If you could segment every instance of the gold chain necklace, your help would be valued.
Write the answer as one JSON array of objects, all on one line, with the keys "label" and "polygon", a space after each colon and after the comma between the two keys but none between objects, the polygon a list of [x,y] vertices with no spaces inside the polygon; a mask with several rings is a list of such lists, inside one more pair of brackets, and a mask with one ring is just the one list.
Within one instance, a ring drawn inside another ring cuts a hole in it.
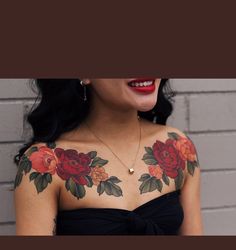
[{"label": "gold chain necklace", "polygon": [[102,143],[109,149],[112,153],[121,163],[121,164],[127,168],[128,168],[128,170],[129,174],[133,174],[134,173],[134,169],[133,167],[136,162],[138,153],[140,149],[141,139],[142,136],[141,131],[141,121],[139,116],[138,115],[139,126],[140,134],[139,139],[139,143],[135,158],[135,159],[131,167],[130,168],[125,164],[123,162],[113,151],[109,146],[94,133],[91,129],[87,123],[86,121],[85,123],[86,125],[92,134]]}]

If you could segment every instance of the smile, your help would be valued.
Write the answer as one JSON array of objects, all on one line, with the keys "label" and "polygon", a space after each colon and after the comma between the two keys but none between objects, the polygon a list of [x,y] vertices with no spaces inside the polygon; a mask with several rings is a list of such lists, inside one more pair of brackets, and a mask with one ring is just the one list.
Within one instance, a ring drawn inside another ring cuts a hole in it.
[{"label": "smile", "polygon": [[128,86],[131,87],[132,90],[142,93],[151,93],[155,91],[155,83],[154,85],[155,79],[151,78],[140,78],[133,80],[129,82],[128,81]]}]

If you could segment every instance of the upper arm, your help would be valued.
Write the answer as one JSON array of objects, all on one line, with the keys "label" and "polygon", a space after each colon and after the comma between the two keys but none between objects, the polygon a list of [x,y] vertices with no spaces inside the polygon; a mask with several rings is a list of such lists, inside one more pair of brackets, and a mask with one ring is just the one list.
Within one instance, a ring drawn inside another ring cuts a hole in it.
[{"label": "upper arm", "polygon": [[58,204],[59,185],[55,170],[56,162],[57,160],[52,149],[44,145],[34,145],[29,148],[21,158],[15,180],[14,198],[15,204],[16,226],[16,235],[51,235],[55,234],[55,219],[57,214]]},{"label": "upper arm", "polygon": [[197,151],[196,147],[191,139],[184,133],[178,130],[175,132],[180,136],[177,140],[177,148],[178,148],[182,158],[186,161],[185,170],[185,177],[183,185],[181,189],[181,194],[180,199],[184,212],[184,219],[179,232],[182,235],[202,235],[203,233],[201,213],[200,194],[201,189],[200,185],[201,181],[201,176],[200,165]]}]

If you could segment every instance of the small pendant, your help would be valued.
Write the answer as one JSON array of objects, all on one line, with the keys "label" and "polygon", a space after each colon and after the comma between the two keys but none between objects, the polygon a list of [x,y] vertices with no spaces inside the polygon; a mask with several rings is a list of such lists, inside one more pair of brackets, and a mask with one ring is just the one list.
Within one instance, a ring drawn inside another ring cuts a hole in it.
[{"label": "small pendant", "polygon": [[129,171],[130,174],[133,174],[134,173],[134,169],[132,168],[130,168]]}]

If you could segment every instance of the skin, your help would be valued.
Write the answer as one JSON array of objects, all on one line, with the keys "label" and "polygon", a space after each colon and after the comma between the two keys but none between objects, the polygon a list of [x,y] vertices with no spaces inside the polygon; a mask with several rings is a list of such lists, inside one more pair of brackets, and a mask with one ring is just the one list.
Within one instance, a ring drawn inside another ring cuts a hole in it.
[{"label": "skin", "polygon": [[[16,235],[56,235],[56,217],[58,209],[75,209],[79,207],[104,207],[104,203],[109,207],[113,207],[131,210],[166,193],[181,189],[181,201],[184,211],[184,220],[179,232],[180,235],[202,235],[202,224],[200,204],[200,169],[196,151],[188,153],[183,148],[183,144],[195,149],[190,139],[182,132],[175,128],[167,126],[155,125],[141,118],[141,123],[143,130],[143,138],[140,151],[135,166],[135,172],[132,176],[132,182],[130,182],[130,176],[125,168],[121,167],[106,147],[102,146],[88,130],[83,122],[78,129],[64,134],[58,139],[55,145],[37,144],[32,146],[26,153],[24,160],[25,169],[20,180],[16,178],[15,200],[16,212]],[[157,95],[161,78],[155,81],[156,89],[154,93],[146,95],[137,94],[130,90],[126,83],[133,79],[82,79],[92,91],[92,107],[86,121],[99,138],[106,142],[121,159],[126,159],[125,164],[129,166],[133,163],[134,157],[129,157],[135,155],[138,143],[137,139],[139,126],[137,118],[137,110],[148,111],[154,107],[157,101]],[[78,178],[79,174],[77,171],[73,176],[64,171],[69,162],[61,158],[67,149],[76,151],[76,155],[80,153],[91,153],[91,167],[94,163],[92,170],[89,174],[91,182],[83,183],[88,179]],[[178,166],[182,165],[184,169],[176,171],[168,171],[168,161],[159,161],[159,167],[149,158],[153,159],[153,154],[157,159],[165,150],[172,150],[172,158],[179,160]],[[155,179],[159,184],[156,189],[149,189],[149,183]],[[82,188],[77,194],[73,192],[75,186],[80,184]],[[39,158],[51,163],[43,168]],[[57,166],[59,162],[62,163],[59,171]],[[39,171],[43,177],[39,176],[34,179]],[[43,179],[46,185],[41,185]],[[100,157],[99,163],[95,160]],[[155,147],[157,140],[159,146]],[[163,175],[164,171],[166,175],[164,179]],[[32,180],[28,181],[31,175]],[[190,169],[186,166],[190,164]],[[137,199],[133,199],[134,195]]]}]

